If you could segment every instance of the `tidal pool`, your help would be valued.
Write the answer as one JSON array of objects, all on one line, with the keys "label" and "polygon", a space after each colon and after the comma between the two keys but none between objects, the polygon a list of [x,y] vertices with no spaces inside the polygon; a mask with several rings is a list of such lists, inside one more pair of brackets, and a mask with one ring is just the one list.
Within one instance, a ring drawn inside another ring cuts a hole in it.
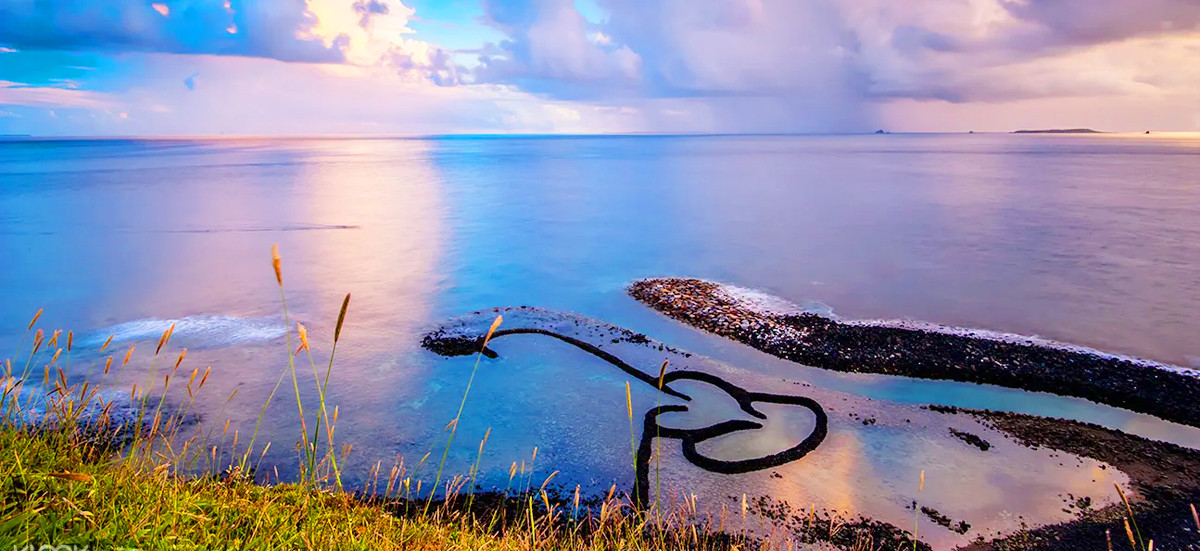
[{"label": "tidal pool", "polygon": [[[794,509],[815,509],[852,520],[861,516],[906,528],[915,520],[914,501],[952,520],[951,528],[926,521],[920,537],[938,549],[954,548],[982,536],[988,539],[1020,529],[1073,520],[1079,499],[1098,509],[1116,499],[1113,483],[1125,485],[1129,478],[1117,469],[1093,459],[1022,445],[1010,436],[970,416],[949,415],[917,405],[877,400],[812,385],[803,377],[774,377],[680,350],[650,338],[581,316],[532,308],[509,308],[483,311],[452,320],[432,333],[432,343],[461,339],[480,342],[496,315],[503,315],[505,330],[535,329],[574,339],[576,345],[545,334],[497,334],[487,347],[498,356],[480,368],[514,379],[523,379],[522,358],[545,349],[573,350],[578,359],[541,404],[564,408],[567,415],[527,421],[539,424],[550,421],[565,434],[547,439],[558,444],[545,448],[542,457],[570,481],[575,473],[607,473],[624,490],[633,493],[634,463],[631,440],[645,440],[652,449],[648,502],[678,502],[682,496],[695,496],[698,510],[730,516],[729,526],[741,529],[741,502],[786,502]],[[687,408],[660,414],[657,424],[664,431],[700,431],[739,422],[742,428],[699,441],[694,453],[719,465],[752,463],[792,450],[819,431],[824,433],[812,449],[797,458],[731,473],[715,470],[687,454],[681,438],[646,436],[642,419],[648,411],[665,407]],[[793,404],[756,402],[757,413],[740,408],[736,392],[730,393],[722,384],[766,396],[805,398],[819,404],[818,410]],[[641,376],[629,373],[576,344],[583,343],[640,371]],[[446,359],[446,369],[470,370],[475,359],[469,356]],[[770,522],[752,513],[746,519],[746,530],[770,531]],[[663,359],[668,361],[662,393],[645,379],[656,381]],[[629,383],[632,395],[632,424],[624,400],[625,383]],[[705,374],[720,383],[678,377],[684,374]],[[580,392],[576,380],[596,382],[594,390]]]}]

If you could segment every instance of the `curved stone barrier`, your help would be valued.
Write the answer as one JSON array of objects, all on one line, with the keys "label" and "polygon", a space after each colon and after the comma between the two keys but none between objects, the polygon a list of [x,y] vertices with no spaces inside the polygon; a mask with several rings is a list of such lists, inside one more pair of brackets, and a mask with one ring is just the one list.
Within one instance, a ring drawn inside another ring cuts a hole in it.
[{"label": "curved stone barrier", "polygon": [[737,401],[741,409],[756,418],[765,420],[767,416],[752,406],[755,402],[797,405],[811,410],[815,416],[814,429],[806,438],[792,447],[777,453],[757,458],[729,461],[707,457],[696,449],[698,443],[739,431],[763,429],[763,425],[752,421],[738,420],[725,421],[698,429],[677,429],[658,426],[657,417],[662,413],[688,411],[688,406],[670,405],[652,408],[645,414],[642,435],[637,454],[637,497],[643,506],[649,495],[649,469],[653,441],[656,437],[680,440],[684,457],[692,464],[707,471],[724,474],[737,474],[774,468],[800,459],[817,448],[828,435],[828,416],[819,403],[809,397],[768,394],[748,391],[711,374],[692,371],[671,371],[663,376],[664,384],[680,380],[693,380],[708,383],[721,389]]},{"label": "curved stone barrier", "polygon": [[1200,427],[1200,379],[1193,371],[1032,339],[986,338],[983,331],[942,331],[877,323],[845,322],[815,314],[773,312],[725,285],[697,279],[662,278],[637,281],[628,288],[629,295],[669,317],[796,363],[837,371],[872,373],[985,384],[1077,397],[1158,417],[1173,422]]},{"label": "curved stone barrier", "polygon": [[[540,327],[518,327],[494,331],[491,341],[511,335],[530,334],[547,336],[565,342],[606,361],[637,380],[667,395],[693,403],[693,397],[671,388],[670,383],[682,380],[695,381],[712,385],[734,399],[742,411],[760,420],[766,420],[768,416],[753,406],[756,402],[802,406],[813,412],[815,420],[812,432],[797,444],[783,451],[762,457],[731,461],[708,457],[696,449],[698,443],[737,432],[762,429],[765,425],[742,419],[723,421],[699,429],[681,429],[659,426],[657,419],[661,413],[689,411],[690,405],[662,405],[651,409],[645,413],[641,438],[636,455],[636,483],[634,498],[639,506],[646,506],[649,494],[649,475],[653,441],[656,437],[680,440],[684,459],[706,471],[724,474],[739,474],[772,468],[800,459],[817,448],[828,434],[828,416],[819,403],[808,397],[751,392],[712,374],[697,371],[679,370],[665,372],[661,379],[644,372],[595,345],[575,337]],[[494,358],[499,355],[484,346],[485,328],[465,324],[440,328],[426,335],[421,343],[424,348],[443,356],[469,355],[478,352]],[[622,331],[623,338],[637,343],[642,336]],[[520,312],[539,314],[537,309],[520,308]]]}]

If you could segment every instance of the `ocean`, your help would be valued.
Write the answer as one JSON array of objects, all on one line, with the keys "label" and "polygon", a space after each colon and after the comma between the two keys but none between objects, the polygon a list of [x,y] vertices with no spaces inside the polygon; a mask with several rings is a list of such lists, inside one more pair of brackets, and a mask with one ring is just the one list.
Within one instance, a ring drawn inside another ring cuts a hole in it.
[{"label": "ocean", "polygon": [[[400,454],[414,462],[438,444],[461,399],[474,359],[442,359],[420,348],[421,336],[447,319],[486,308],[524,305],[566,311],[625,327],[758,376],[799,379],[836,392],[896,404],[946,403],[1075,418],[1179,443],[1200,443],[1196,430],[1076,399],[967,384],[833,373],[796,366],[677,324],[626,297],[624,287],[640,277],[693,276],[748,288],[847,319],[907,320],[1028,335],[1184,367],[1200,367],[1200,137],[1121,135],[893,134],[841,136],[745,136],[479,137],[279,139],[267,138],[51,140],[0,140],[0,357],[15,351],[34,312],[45,309],[38,327],[72,329],[80,350],[70,364],[73,378],[94,378],[105,355],[94,350],[111,335],[119,359],[132,343],[138,345],[123,386],[144,380],[160,332],[177,323],[169,354],[189,348],[184,369],[213,367],[200,414],[248,431],[287,362],[283,313],[269,250],[278,243],[290,322],[307,325],[322,376],[342,297],[353,294],[330,383],[331,399],[342,407],[338,438],[361,447],[358,473]],[[492,428],[485,470],[502,483],[510,464],[540,445],[539,462],[603,489],[630,477],[624,389],[621,374],[568,348],[512,336],[498,360],[484,360],[468,400],[450,466],[465,470],[485,429]],[[288,388],[271,408],[265,433],[275,441],[293,438],[296,410]],[[612,442],[582,445],[595,423],[617,423]],[[287,451],[273,456],[286,472]]]}]

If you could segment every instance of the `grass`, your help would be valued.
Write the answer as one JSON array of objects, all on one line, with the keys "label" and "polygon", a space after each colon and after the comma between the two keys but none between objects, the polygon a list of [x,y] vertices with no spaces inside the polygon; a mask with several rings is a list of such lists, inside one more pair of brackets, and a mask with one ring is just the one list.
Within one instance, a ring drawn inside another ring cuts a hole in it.
[{"label": "grass", "polygon": [[[3,522],[0,526],[0,548],[48,545],[87,545],[94,549],[500,549],[729,549],[729,540],[685,530],[682,535],[697,535],[685,541],[665,542],[645,534],[632,515],[609,512],[620,506],[604,507],[606,517],[569,523],[551,502],[555,515],[547,515],[545,505],[528,499],[530,517],[519,516],[511,522],[466,513],[444,502],[427,513],[406,515],[396,510],[402,503],[362,500],[350,492],[320,489],[304,483],[256,485],[243,476],[190,477],[177,474],[166,463],[155,468],[114,462],[103,446],[82,446],[69,431],[40,432],[0,430],[0,471],[3,475]],[[517,510],[518,499],[510,499],[505,510]]]},{"label": "grass", "polygon": [[[686,500],[654,523],[614,486],[603,499],[580,500],[578,486],[572,499],[560,499],[548,485],[558,473],[553,471],[538,487],[533,480],[537,449],[514,492],[474,493],[478,463],[467,476],[454,476],[442,486],[443,469],[462,411],[451,421],[446,446],[432,487],[417,477],[429,454],[409,473],[399,461],[387,474],[377,464],[363,489],[344,489],[339,464],[352,450],[352,444],[335,445],[336,408],[331,412],[325,396],[349,304],[349,294],[342,304],[323,381],[310,350],[307,329],[297,323],[294,351],[280,256],[273,246],[272,259],[287,329],[288,363],[262,407],[249,441],[239,446],[239,433],[189,414],[210,373],[185,367],[186,351],[169,352],[174,325],[163,333],[154,351],[147,379],[131,386],[128,402],[109,398],[102,390],[120,389],[121,374],[135,354],[136,344],[105,359],[102,374],[89,364],[86,377],[72,376],[73,333],[33,331],[42,312],[36,313],[14,357],[25,362],[4,361],[0,389],[0,549],[69,545],[101,549],[572,549],[695,550],[761,547],[753,542],[713,531],[714,519],[704,518]],[[291,379],[298,413],[297,480],[285,481],[261,473],[269,442],[258,447],[258,434],[267,408],[285,379]],[[304,351],[312,368],[317,404],[304,404],[296,359]],[[186,390],[187,402],[178,406],[165,398],[171,388]],[[460,500],[459,492],[469,483],[470,497]],[[28,352],[22,352],[31,332],[34,336]],[[100,348],[101,358],[112,342],[111,337]],[[471,387],[467,380],[463,406]]]},{"label": "grass", "polygon": [[[339,411],[326,403],[327,392],[350,303],[350,294],[342,301],[323,378],[311,350],[308,329],[297,323],[294,345],[279,251],[272,247],[272,261],[287,331],[288,362],[265,401],[249,439],[239,447],[240,433],[189,414],[211,371],[185,367],[188,350],[170,351],[173,325],[157,340],[146,380],[132,385],[127,406],[100,390],[125,392],[119,381],[138,347],[110,353],[100,371],[91,363],[85,375],[72,373],[73,332],[34,330],[43,311],[35,313],[14,356],[0,372],[0,549],[71,545],[99,549],[424,549],[705,551],[711,549],[839,549],[855,551],[896,551],[928,548],[916,542],[917,520],[910,538],[895,534],[876,544],[866,532],[851,533],[839,518],[814,519],[815,505],[799,532],[749,533],[747,495],[741,497],[740,524],[724,507],[716,517],[696,509],[695,495],[664,499],[659,474],[661,439],[655,455],[654,503],[648,511],[636,508],[637,498],[611,488],[605,497],[580,498],[580,487],[562,497],[550,485],[558,471],[535,480],[536,446],[529,461],[514,462],[504,492],[475,492],[479,463],[491,428],[478,444],[478,455],[468,474],[444,478],[444,467],[480,362],[477,356],[431,484],[419,477],[434,448],[409,471],[399,459],[388,471],[378,463],[362,488],[345,488],[340,467],[354,446],[334,440]],[[272,444],[257,442],[264,415],[286,378],[292,382],[297,415],[296,480],[283,480],[266,472],[262,461]],[[316,402],[305,405],[297,360],[302,351],[311,366]],[[1153,541],[1143,543],[1124,493],[1130,544],[1139,551],[1153,551]],[[634,470],[637,452],[631,392],[626,382],[625,397]],[[169,389],[188,395],[183,405],[166,400]],[[481,351],[502,322],[498,316],[482,342]],[[657,386],[662,389],[667,362],[661,364]],[[46,391],[43,404],[33,397],[35,387]],[[102,358],[114,339],[110,337],[98,348]],[[1200,517],[1191,511],[1200,530]]]},{"label": "grass", "polygon": [[[702,551],[712,549],[836,549],[870,551],[917,550],[918,507],[912,533],[877,544],[864,531],[851,536],[839,519],[815,519],[811,507],[798,543],[777,531],[756,540],[747,530],[747,496],[743,493],[738,527],[723,505],[719,517],[697,511],[695,496],[664,500],[658,472],[661,448],[655,454],[655,500],[648,512],[634,507],[638,500],[612,487],[606,496],[581,499],[579,486],[568,496],[559,496],[549,485],[558,471],[534,481],[537,447],[528,462],[514,463],[504,492],[475,492],[480,460],[491,428],[478,444],[478,455],[467,476],[454,475],[443,483],[444,469],[480,361],[477,357],[455,418],[448,423],[445,447],[431,486],[419,476],[430,455],[426,454],[410,472],[399,459],[388,471],[376,464],[363,488],[345,489],[339,465],[354,448],[349,442],[339,448],[334,437],[339,411],[327,405],[326,396],[351,298],[343,299],[323,379],[311,350],[308,329],[297,323],[294,348],[280,256],[273,247],[272,260],[287,331],[288,363],[263,405],[248,442],[239,447],[239,432],[192,418],[190,412],[211,371],[184,367],[188,350],[170,351],[174,325],[165,331],[154,348],[147,379],[131,386],[127,406],[100,390],[124,390],[119,381],[138,347],[108,355],[101,370],[89,363],[86,377],[72,372],[73,332],[34,330],[43,311],[35,313],[12,360],[5,360],[0,378],[0,549],[71,545],[99,549],[423,549]],[[262,461],[272,444],[257,441],[264,414],[285,379],[291,379],[297,412],[296,481],[264,476]],[[1153,540],[1143,539],[1128,499],[1117,486],[1126,513],[1124,528],[1131,549],[1153,551]],[[302,351],[310,364],[317,403],[305,406],[296,359]],[[635,469],[636,449],[631,392],[626,382],[625,397]],[[187,402],[178,405],[166,399],[171,387],[186,390]],[[498,316],[483,340],[482,350],[502,321]],[[114,339],[110,337],[98,348],[102,358]],[[667,365],[664,361],[657,381],[661,390]],[[47,392],[42,400],[35,399],[35,387]],[[1192,507],[1192,518],[1200,531],[1200,517]],[[923,470],[917,494],[923,490]]]}]

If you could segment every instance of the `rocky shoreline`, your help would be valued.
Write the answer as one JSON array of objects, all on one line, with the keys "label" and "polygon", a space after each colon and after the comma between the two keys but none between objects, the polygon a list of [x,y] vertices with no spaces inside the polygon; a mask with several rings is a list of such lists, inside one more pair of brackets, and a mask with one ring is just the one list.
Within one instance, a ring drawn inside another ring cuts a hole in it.
[{"label": "rocky shoreline", "polygon": [[[1044,448],[1103,462],[1129,476],[1129,496],[1134,518],[1146,545],[1152,538],[1156,549],[1200,549],[1200,526],[1192,515],[1190,505],[1200,503],[1200,451],[1136,436],[1088,423],[1015,413],[931,405],[923,408],[943,414],[970,416],[1024,446],[1035,449]],[[1074,520],[1024,529],[1009,534],[979,533],[973,542],[957,547],[955,551],[1077,551],[1083,549],[1130,549],[1123,526],[1128,513],[1121,502],[1094,508],[1092,497],[1071,495],[1067,505],[1076,516]],[[854,534],[868,534],[875,543],[889,542],[901,549],[912,549],[908,531],[863,517],[843,523],[847,531],[840,539],[829,536],[823,524],[814,530],[803,511],[793,513],[788,504],[762,497],[756,508],[759,513],[782,524],[803,542],[829,542],[839,549],[853,549]],[[927,506],[919,506],[922,515],[947,529],[962,533],[970,531],[972,526],[965,521],[957,521]],[[918,542],[917,549],[930,549],[924,542]],[[823,518],[829,522],[827,510]]]},{"label": "rocky shoreline", "polygon": [[[981,455],[970,465],[989,461],[992,454],[1013,454],[1013,448],[1043,449],[1055,461],[1086,458],[1095,462],[1085,478],[1118,480],[1129,496],[1138,527],[1162,549],[1200,549],[1200,530],[1192,520],[1188,504],[1200,502],[1200,451],[1164,443],[1081,422],[1019,414],[933,405],[920,407],[934,417],[933,430],[922,438],[935,439],[937,433]],[[496,356],[482,341],[495,315],[503,314],[506,328],[492,333],[493,341],[508,335],[535,334],[563,341],[603,360],[641,382],[658,387],[659,378],[639,371],[637,365],[653,366],[663,355],[672,360],[671,366],[684,367],[688,360],[703,362],[703,358],[678,350],[638,333],[574,315],[533,308],[513,307],[475,313],[449,321],[426,335],[422,346],[442,356],[454,356],[482,352]],[[985,551],[1106,549],[1105,532],[1111,530],[1115,548],[1125,548],[1123,523],[1126,515],[1123,504],[1113,502],[1117,491],[1104,482],[1084,490],[1091,495],[1081,495],[1077,486],[1058,495],[1068,520],[1043,521],[1024,517],[1018,526],[988,527],[988,520],[973,517],[949,503],[922,503],[911,511],[943,529],[965,536],[953,544],[916,541],[916,549],[951,548],[970,551]],[[827,544],[839,549],[852,549],[862,536],[873,542],[913,548],[908,529],[870,516],[852,515],[820,507],[795,509],[785,501],[773,499],[768,490],[753,501],[755,513],[800,542]],[[726,422],[704,428],[676,432],[656,425],[657,414],[680,406],[661,405],[646,412],[631,496],[649,496],[650,435],[697,441],[729,429],[753,429],[754,423]],[[730,309],[719,312],[728,328],[734,321],[740,330],[755,328],[776,339],[796,338],[802,329],[774,321],[760,310],[749,309],[749,316]],[[664,372],[662,392],[671,392],[672,383],[698,378],[721,387],[749,412],[755,412],[746,402],[781,398],[749,392],[709,374],[683,369]],[[876,411],[860,414],[810,388],[813,398],[830,403],[828,418],[817,425],[834,427],[836,417],[849,413],[855,426],[876,427]],[[819,429],[820,436],[788,453],[805,456],[827,432]],[[721,473],[744,472],[748,469],[726,469],[701,459],[700,469]],[[698,307],[697,298],[674,297],[677,302]],[[764,465],[749,465],[749,471],[771,466],[774,456]],[[729,301],[728,295],[712,292],[719,299]]]},{"label": "rocky shoreline", "polygon": [[[1190,506],[1200,501],[1200,452],[1172,444],[1147,439],[1088,423],[1013,413],[931,406],[931,410],[949,414],[967,414],[1005,433],[1025,446],[1048,448],[1104,462],[1127,474],[1135,494],[1130,496],[1134,518],[1141,533],[1148,540],[1153,539],[1158,549],[1200,549],[1200,527],[1192,516]],[[1125,549],[1128,544],[1124,532],[1125,507],[1119,503],[1098,509],[1089,509],[1090,499],[1085,502],[1081,500],[1079,504],[1080,517],[1073,521],[1030,529],[989,541],[981,541],[966,547],[963,551],[1014,551],[1018,550],[1067,551],[1107,548],[1106,531],[1110,532],[1116,548]]]},{"label": "rocky shoreline", "polygon": [[691,278],[658,278],[637,281],[627,289],[631,296],[663,314],[693,326],[732,339],[773,355],[814,367],[846,372],[872,373],[985,384],[1071,396],[1147,414],[1178,423],[1200,427],[1200,408],[1193,407],[1200,399],[1200,378],[1127,360],[1067,349],[908,328],[846,323],[811,313],[778,313],[764,310],[727,292],[721,284]]}]

